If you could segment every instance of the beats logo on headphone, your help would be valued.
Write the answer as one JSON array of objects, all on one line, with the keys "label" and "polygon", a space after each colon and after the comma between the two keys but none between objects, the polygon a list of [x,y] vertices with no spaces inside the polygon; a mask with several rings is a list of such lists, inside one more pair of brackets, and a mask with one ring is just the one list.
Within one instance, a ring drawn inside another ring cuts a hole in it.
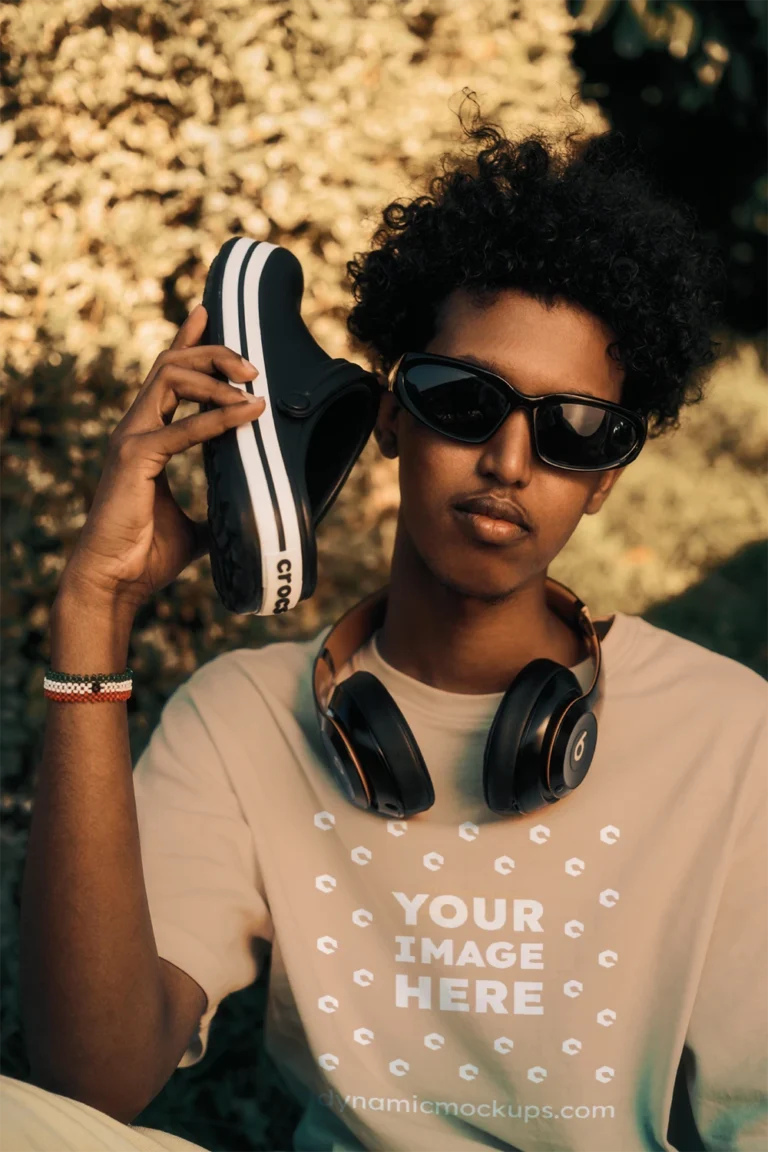
[{"label": "beats logo on headphone", "polygon": [[[597,740],[597,721],[592,709],[597,702],[601,663],[600,641],[587,607],[569,588],[547,576],[546,591],[548,605],[584,639],[593,663],[593,677],[585,692],[570,669],[546,657],[532,660],[520,671],[503,696],[488,733],[484,755],[483,788],[487,806],[498,814],[528,814],[568,796],[584,779],[594,756]],[[313,694],[323,743],[330,767],[350,800],[357,807],[391,817],[406,818],[429,809],[435,802],[434,788],[419,747],[401,710],[383,684],[373,674],[358,670],[337,685],[334,677],[383,623],[388,592],[386,585],[351,608],[332,628],[313,661]]]}]

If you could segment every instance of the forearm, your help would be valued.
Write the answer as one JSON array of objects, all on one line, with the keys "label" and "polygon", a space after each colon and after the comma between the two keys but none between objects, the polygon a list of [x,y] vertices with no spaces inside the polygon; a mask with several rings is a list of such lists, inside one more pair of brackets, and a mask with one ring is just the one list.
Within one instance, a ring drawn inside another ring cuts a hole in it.
[{"label": "forearm", "polygon": [[[49,701],[22,890],[21,917],[21,983],[23,1020],[33,1077],[47,1087],[76,1097],[122,1118],[143,1106],[162,1085],[159,1072],[165,1026],[163,982],[153,935],[142,870],[125,702],[72,704]],[[132,615],[114,605],[88,603],[60,592],[51,617],[51,665],[55,671],[106,673],[126,668]]]}]

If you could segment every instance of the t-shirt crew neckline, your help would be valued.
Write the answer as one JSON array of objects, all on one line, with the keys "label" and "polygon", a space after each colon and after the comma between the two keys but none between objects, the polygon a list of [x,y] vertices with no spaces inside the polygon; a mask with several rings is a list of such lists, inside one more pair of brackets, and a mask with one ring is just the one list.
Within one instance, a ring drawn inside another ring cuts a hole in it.
[{"label": "t-shirt crew neckline", "polygon": [[[399,696],[408,702],[408,708],[451,729],[469,729],[493,718],[505,693],[470,694],[445,691],[416,679],[389,664],[382,656],[379,647],[377,630],[360,649],[351,663],[350,672],[362,667],[376,676],[395,698]],[[601,645],[605,678],[614,673],[628,653],[633,637],[632,617],[616,611],[611,627]],[[592,673],[591,658],[570,667],[584,687]],[[599,617],[599,621],[610,617]]]}]

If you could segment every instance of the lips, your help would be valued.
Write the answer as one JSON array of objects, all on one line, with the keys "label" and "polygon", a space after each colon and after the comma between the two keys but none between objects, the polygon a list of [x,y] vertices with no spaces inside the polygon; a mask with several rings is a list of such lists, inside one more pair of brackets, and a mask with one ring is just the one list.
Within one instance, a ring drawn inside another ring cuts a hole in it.
[{"label": "lips", "polygon": [[518,525],[524,529],[530,530],[530,526],[521,508],[512,502],[498,499],[487,496],[480,496],[457,502],[455,506],[457,510],[488,517],[494,519],[507,521]]}]

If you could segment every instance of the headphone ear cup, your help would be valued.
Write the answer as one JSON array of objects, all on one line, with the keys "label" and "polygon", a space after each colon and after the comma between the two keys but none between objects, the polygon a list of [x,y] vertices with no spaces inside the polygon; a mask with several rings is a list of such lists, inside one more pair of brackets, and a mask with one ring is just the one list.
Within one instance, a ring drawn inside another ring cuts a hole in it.
[{"label": "headphone ear cup", "polygon": [[486,802],[492,810],[501,813],[528,813],[543,807],[554,799],[546,787],[544,776],[547,749],[545,739],[552,717],[568,700],[577,698],[581,693],[579,682],[570,669],[548,658],[539,658],[532,661],[521,670],[506,692],[497,711],[487,738],[484,759],[483,784]]},{"label": "headphone ear cup", "polygon": [[375,808],[386,813],[387,790],[400,801],[405,815],[412,815],[430,808],[434,804],[435,796],[430,776],[415,738],[403,714],[389,692],[373,674],[358,670],[339,684],[336,689],[345,693],[353,706],[358,722],[366,727],[365,737],[371,748],[381,754],[365,754],[365,748],[354,748],[365,769]]}]

